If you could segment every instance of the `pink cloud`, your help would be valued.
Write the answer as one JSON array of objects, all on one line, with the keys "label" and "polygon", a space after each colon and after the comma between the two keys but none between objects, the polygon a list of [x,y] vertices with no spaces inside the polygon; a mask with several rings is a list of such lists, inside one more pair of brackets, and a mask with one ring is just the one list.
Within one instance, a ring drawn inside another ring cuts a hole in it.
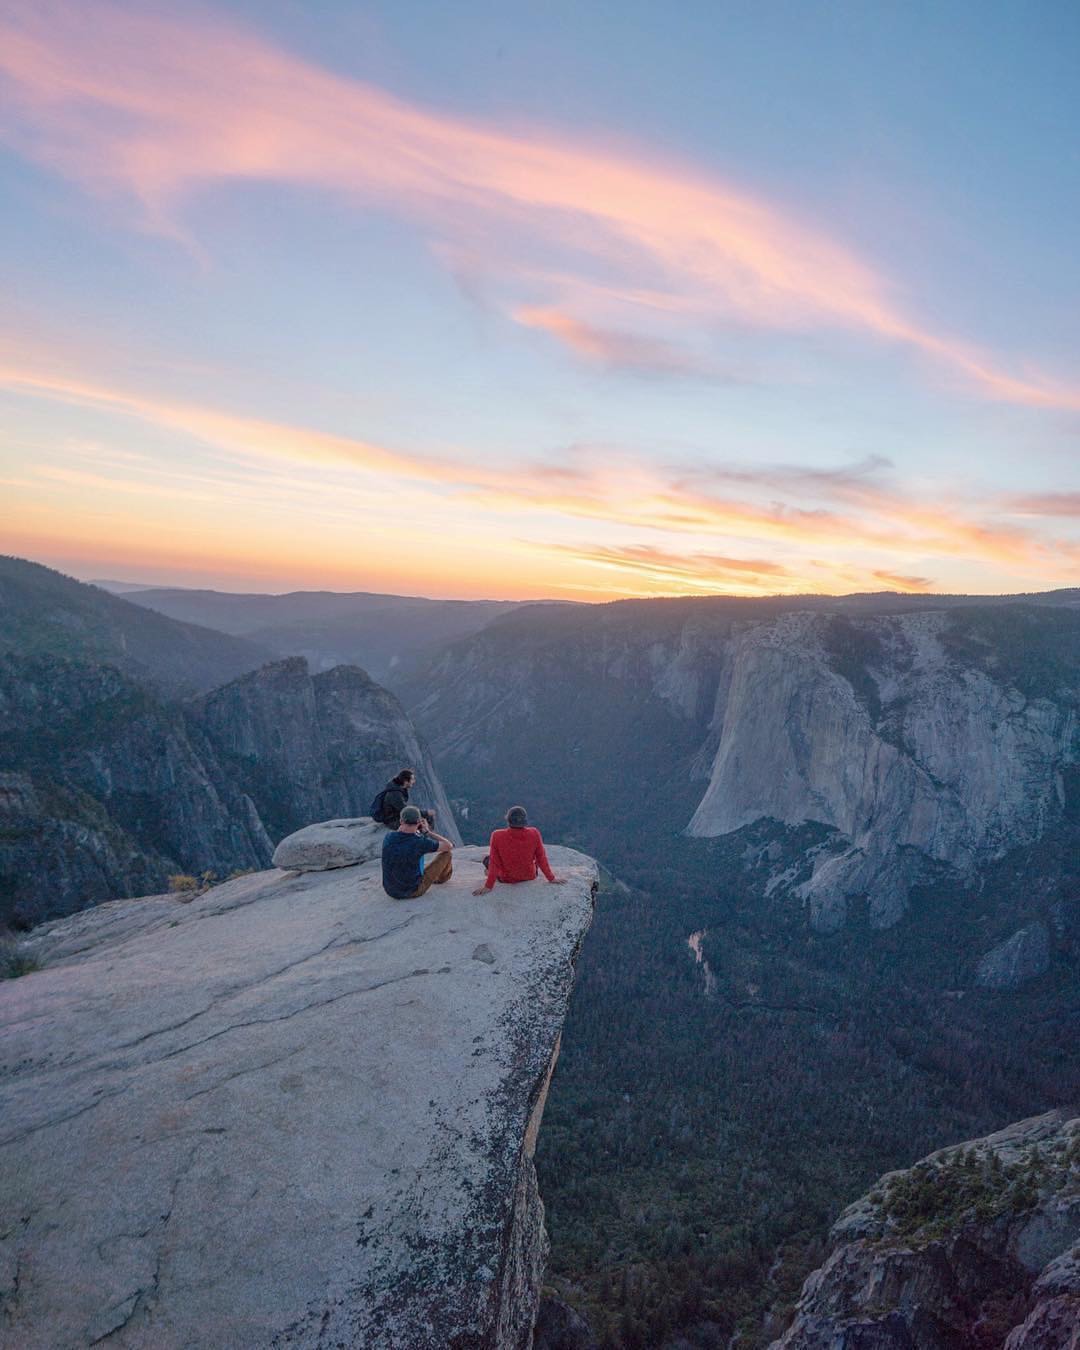
[{"label": "pink cloud", "polygon": [[677,552],[647,545],[611,546],[583,546],[551,544],[546,549],[610,571],[624,572],[634,577],[636,586],[643,586],[657,594],[676,590],[700,592],[776,593],[781,590],[799,590],[803,585],[798,574],[778,562],[762,559],[749,559],[699,552]]},{"label": "pink cloud", "polygon": [[816,571],[812,580],[807,574],[807,564],[795,569],[771,560],[742,558],[699,552],[677,552],[646,545],[616,547],[551,545],[550,550],[573,556],[580,561],[609,571],[626,573],[638,588],[643,586],[655,594],[679,592],[755,595],[794,594],[821,590],[823,584],[834,593],[852,589],[879,589],[883,586],[892,591],[922,593],[933,588],[929,579],[880,569],[817,561],[808,564]]},{"label": "pink cloud", "polygon": [[597,326],[583,321],[555,307],[523,306],[512,315],[519,324],[547,332],[580,356],[599,365],[615,369],[660,375],[708,376],[712,378],[724,378],[721,371],[694,354],[669,342]]},{"label": "pink cloud", "polygon": [[762,201],[688,167],[440,115],[296,58],[243,27],[198,13],[172,18],[99,0],[92,5],[61,0],[30,5],[0,2],[0,72],[8,113],[8,137],[16,148],[97,193],[135,196],[150,227],[181,235],[180,201],[190,193],[222,182],[265,181],[329,190],[412,219],[442,247],[475,234],[494,239],[493,257],[511,279],[561,271],[567,293],[544,301],[564,315],[560,337],[593,360],[600,349],[633,355],[624,324],[613,329],[580,310],[599,289],[586,261],[609,277],[599,288],[612,294],[653,296],[652,306],[698,313],[708,322],[732,317],[769,328],[837,325],[915,348],[991,398],[1039,406],[1080,408],[1080,391],[1034,372],[1019,374],[1002,368],[974,348],[923,328],[899,307],[884,279],[854,253]]},{"label": "pink cloud", "polygon": [[1080,492],[1065,491],[1019,496],[1010,499],[1009,504],[1011,509],[1021,514],[1040,516],[1071,518],[1080,518]]},{"label": "pink cloud", "polygon": [[873,569],[871,575],[877,581],[882,583],[890,590],[912,593],[924,593],[933,590],[933,583],[929,578],[892,572],[881,569]]}]

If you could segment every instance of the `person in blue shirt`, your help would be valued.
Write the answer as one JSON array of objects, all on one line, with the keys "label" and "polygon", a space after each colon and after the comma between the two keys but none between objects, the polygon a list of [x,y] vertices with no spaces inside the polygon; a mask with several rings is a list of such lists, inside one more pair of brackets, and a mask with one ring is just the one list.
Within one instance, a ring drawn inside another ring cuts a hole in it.
[{"label": "person in blue shirt", "polygon": [[417,806],[407,805],[401,810],[398,828],[387,833],[382,845],[382,870],[384,891],[392,898],[402,900],[421,897],[432,885],[446,882],[452,874],[452,842],[430,830]]}]

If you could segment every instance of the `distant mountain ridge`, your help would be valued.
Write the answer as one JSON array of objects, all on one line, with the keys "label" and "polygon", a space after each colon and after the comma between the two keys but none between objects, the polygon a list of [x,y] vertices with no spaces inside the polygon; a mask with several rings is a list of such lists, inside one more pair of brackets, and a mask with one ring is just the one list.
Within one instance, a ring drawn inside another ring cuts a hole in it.
[{"label": "distant mountain ridge", "polygon": [[116,579],[98,578],[90,578],[87,583],[107,591],[112,594],[124,596],[129,593],[152,589],[157,589],[156,584],[131,582]]},{"label": "distant mountain ridge", "polygon": [[478,630],[490,621],[519,607],[519,601],[447,600],[362,592],[301,591],[278,595],[248,594],[177,588],[133,588],[125,590],[126,600],[179,621],[198,624],[254,642],[280,656],[304,656],[316,671],[342,664],[359,665],[378,679],[386,679],[427,651]]},{"label": "distant mountain ridge", "polygon": [[273,651],[247,639],[227,635],[198,624],[172,621],[152,612],[146,613],[125,600],[32,561],[2,555],[0,559],[0,651],[25,656],[38,655],[104,662],[138,680],[150,681],[165,692],[187,694],[209,689],[274,659]]}]

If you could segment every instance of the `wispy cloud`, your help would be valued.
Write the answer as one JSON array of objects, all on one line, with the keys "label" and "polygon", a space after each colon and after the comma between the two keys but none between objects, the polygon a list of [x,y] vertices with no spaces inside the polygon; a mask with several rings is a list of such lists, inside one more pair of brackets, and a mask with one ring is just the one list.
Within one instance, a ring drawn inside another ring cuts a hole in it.
[{"label": "wispy cloud", "polygon": [[706,377],[731,381],[732,376],[696,354],[667,341],[597,326],[554,307],[525,306],[516,310],[513,316],[519,324],[547,332],[578,356],[607,368],[650,375]]},{"label": "wispy cloud", "polygon": [[[835,466],[743,465],[661,466],[613,446],[579,445],[537,461],[515,456],[510,464],[484,464],[466,452],[437,456],[244,415],[116,386],[41,358],[16,358],[13,344],[0,341],[0,389],[72,404],[157,427],[223,452],[237,472],[271,468],[310,470],[313,466],[346,476],[353,486],[407,483],[434,498],[451,492],[462,511],[504,512],[529,519],[540,530],[545,520],[590,521],[607,529],[647,531],[660,536],[725,542],[723,548],[673,550],[669,544],[576,549],[593,562],[664,573],[692,587],[805,589],[798,577],[811,578],[806,555],[850,556],[855,551],[871,559],[858,574],[858,585],[874,585],[869,569],[878,568],[877,583],[915,591],[931,585],[921,572],[912,573],[902,560],[950,559],[990,565],[1016,576],[1061,584],[1080,575],[1080,544],[1047,535],[1035,521],[1019,522],[1014,501],[974,504],[961,493],[938,490],[933,500],[913,496],[893,481],[888,462],[876,456]],[[170,485],[125,457],[112,462],[91,448],[79,463],[39,469],[66,483],[104,486],[103,476],[129,485],[127,494],[169,494]],[[750,540],[756,554],[748,560],[726,550],[727,541]],[[199,494],[206,486],[193,477],[174,485],[185,494]],[[323,511],[352,491],[347,484],[326,493]],[[763,547],[781,550],[779,558],[762,557]],[[1054,498],[1054,514],[1066,514],[1064,503]],[[148,486],[133,486],[136,472]],[[209,491],[221,490],[220,476]]]},{"label": "wispy cloud", "polygon": [[639,580],[644,577],[659,589],[689,589],[711,592],[728,589],[733,583],[741,590],[775,592],[787,588],[799,588],[801,584],[798,574],[781,564],[770,560],[741,558],[702,552],[677,552],[647,545],[592,547],[553,544],[546,546],[552,551],[571,556],[580,561],[616,571],[636,574]]},{"label": "wispy cloud", "polygon": [[1023,515],[1068,518],[1080,518],[1080,490],[1015,496],[1009,499],[1009,506],[1017,513]]},{"label": "wispy cloud", "polygon": [[491,264],[527,288],[546,272],[565,277],[563,293],[519,296],[510,309],[526,304],[564,315],[561,338],[592,360],[603,343],[597,333],[628,335],[584,310],[600,278],[611,293],[652,295],[672,311],[697,311],[709,322],[734,319],[769,328],[839,326],[916,349],[990,398],[1039,406],[1080,408],[1080,390],[1037,371],[1013,371],[973,347],[927,327],[906,312],[883,277],[855,253],[787,213],[688,166],[563,141],[543,132],[515,132],[440,114],[309,64],[234,23],[197,12],[174,18],[98,0],[92,6],[67,0],[35,5],[0,3],[0,76],[4,81],[9,139],[17,149],[101,195],[134,196],[147,226],[183,237],[182,198],[201,188],[227,182],[276,182],[338,192],[362,205],[390,209],[416,222],[435,246],[479,236],[492,241]]},{"label": "wispy cloud", "polygon": [[378,445],[309,428],[294,427],[122,389],[77,374],[73,375],[6,355],[0,343],[0,386],[10,391],[24,393],[131,417],[227,450],[260,458],[276,457],[295,462],[317,462],[345,464],[357,468],[434,481],[453,481],[460,467],[417,455],[406,456]]},{"label": "wispy cloud", "polygon": [[924,593],[933,589],[933,581],[926,577],[901,574],[881,569],[873,569],[871,574],[874,579],[890,590],[913,593]]},{"label": "wispy cloud", "polygon": [[770,560],[734,557],[702,552],[678,552],[645,545],[617,547],[576,547],[564,545],[548,545],[549,550],[574,557],[578,562],[626,577],[624,588],[627,595],[646,591],[653,594],[733,592],[744,595],[800,594],[824,588],[830,591],[885,589],[908,593],[926,593],[934,586],[929,578],[839,562],[813,561],[810,567],[792,568]]}]

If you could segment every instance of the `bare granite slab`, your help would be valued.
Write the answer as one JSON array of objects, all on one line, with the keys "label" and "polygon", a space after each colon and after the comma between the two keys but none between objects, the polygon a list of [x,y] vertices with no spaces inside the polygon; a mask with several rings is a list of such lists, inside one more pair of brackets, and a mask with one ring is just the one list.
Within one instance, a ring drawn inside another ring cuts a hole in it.
[{"label": "bare granite slab", "polygon": [[526,1347],[547,1248],[531,1153],[572,984],[575,956],[591,920],[596,864],[572,850],[551,848],[552,865],[570,881],[556,888],[541,880],[474,897],[481,849],[457,849],[454,878],[419,901],[394,902],[381,891],[378,863],[296,876],[276,871],[241,877],[188,903],[171,895],[113,902],[34,931],[27,944],[44,968],[0,986],[0,1346],[36,1350],[91,1346],[226,1350],[230,1347]]}]

